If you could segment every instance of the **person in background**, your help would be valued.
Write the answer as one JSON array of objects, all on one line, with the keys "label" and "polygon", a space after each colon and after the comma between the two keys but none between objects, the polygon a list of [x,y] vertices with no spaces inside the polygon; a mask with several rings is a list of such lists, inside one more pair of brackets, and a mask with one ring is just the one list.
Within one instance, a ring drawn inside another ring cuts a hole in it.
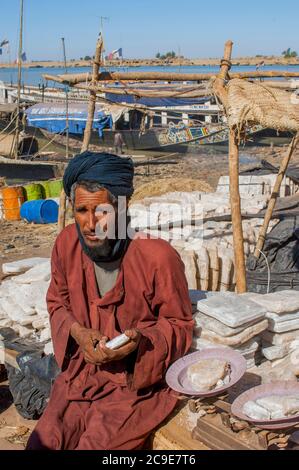
[{"label": "person in background", "polygon": [[122,155],[124,154],[123,149],[124,141],[121,133],[117,131],[114,138],[114,143],[115,151],[117,155],[121,154]]}]

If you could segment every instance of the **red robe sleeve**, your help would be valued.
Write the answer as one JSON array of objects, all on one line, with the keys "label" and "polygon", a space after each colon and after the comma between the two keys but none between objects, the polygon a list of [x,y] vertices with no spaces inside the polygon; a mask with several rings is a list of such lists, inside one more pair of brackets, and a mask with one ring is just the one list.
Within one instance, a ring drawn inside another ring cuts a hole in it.
[{"label": "red robe sleeve", "polygon": [[62,268],[58,251],[58,242],[56,241],[52,254],[51,263],[51,281],[47,296],[47,303],[50,319],[52,338],[55,356],[59,366],[63,371],[63,365],[65,360],[70,337],[70,331],[71,327],[76,321],[72,314],[70,306],[68,288],[65,274]]},{"label": "red robe sleeve", "polygon": [[184,356],[189,350],[192,343],[194,323],[192,317],[192,308],[184,267],[180,257],[173,249],[169,250],[165,250],[159,260],[159,268],[156,269],[155,276],[155,293],[152,303],[152,308],[153,312],[157,317],[157,321],[152,324],[145,327],[141,325],[138,327],[142,334],[142,338],[138,349],[133,376],[129,387],[135,390],[149,387],[165,378],[165,374],[169,366],[178,359]]}]

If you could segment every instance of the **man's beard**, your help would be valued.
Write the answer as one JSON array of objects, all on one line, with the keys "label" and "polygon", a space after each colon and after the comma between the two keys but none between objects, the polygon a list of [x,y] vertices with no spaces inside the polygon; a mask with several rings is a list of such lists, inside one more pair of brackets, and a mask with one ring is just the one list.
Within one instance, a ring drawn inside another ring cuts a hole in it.
[{"label": "man's beard", "polygon": [[107,262],[111,262],[116,261],[122,258],[126,251],[129,245],[130,241],[129,239],[120,239],[122,240],[114,239],[110,239],[106,238],[100,245],[93,247],[89,246],[85,241],[79,226],[76,222],[77,231],[80,243],[82,248],[84,252],[94,263]]}]

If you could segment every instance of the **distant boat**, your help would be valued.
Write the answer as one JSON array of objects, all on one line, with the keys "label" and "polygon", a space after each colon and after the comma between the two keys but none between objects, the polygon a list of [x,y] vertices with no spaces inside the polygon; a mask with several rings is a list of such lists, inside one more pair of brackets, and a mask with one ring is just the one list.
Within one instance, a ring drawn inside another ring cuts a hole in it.
[{"label": "distant boat", "polygon": [[[127,149],[144,150],[173,149],[179,146],[188,145],[197,141],[206,139],[223,130],[226,126],[225,124],[209,125],[202,123],[198,125],[189,125],[183,121],[173,122],[166,122],[164,127],[161,123],[165,117],[162,113],[151,120],[151,115],[145,115],[143,110],[122,105],[104,105],[97,103],[96,108],[91,139],[91,145],[114,147],[115,133],[121,133]],[[53,104],[35,104],[26,110],[27,124],[26,131],[35,134],[37,128],[47,136],[51,133],[63,135],[67,125],[65,105],[61,103]],[[68,113],[69,133],[70,137],[80,142],[82,141],[87,119],[87,103],[70,103]]]}]

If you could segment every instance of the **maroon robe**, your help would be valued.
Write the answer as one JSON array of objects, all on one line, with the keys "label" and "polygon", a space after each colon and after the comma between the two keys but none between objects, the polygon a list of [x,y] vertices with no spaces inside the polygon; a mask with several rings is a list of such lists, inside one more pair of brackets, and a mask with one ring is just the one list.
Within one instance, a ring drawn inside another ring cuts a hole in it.
[{"label": "maroon robe", "polygon": [[[128,450],[141,448],[150,433],[173,411],[177,403],[177,394],[169,389],[165,383],[165,372],[173,362],[187,353],[191,347],[193,329],[192,310],[182,261],[176,251],[167,243],[161,240],[143,239],[138,236],[131,243],[123,259],[115,287],[100,299],[93,264],[81,248],[75,225],[71,225],[64,230],[57,239],[52,256],[52,278],[47,297],[55,355],[62,372],[55,381],[47,409],[39,421],[29,441],[27,449],[49,449]],[[142,335],[138,350],[125,359],[100,366],[86,364],[82,353],[70,335],[70,329],[74,321],[85,327],[98,330],[110,340],[129,329],[138,328]]]}]

